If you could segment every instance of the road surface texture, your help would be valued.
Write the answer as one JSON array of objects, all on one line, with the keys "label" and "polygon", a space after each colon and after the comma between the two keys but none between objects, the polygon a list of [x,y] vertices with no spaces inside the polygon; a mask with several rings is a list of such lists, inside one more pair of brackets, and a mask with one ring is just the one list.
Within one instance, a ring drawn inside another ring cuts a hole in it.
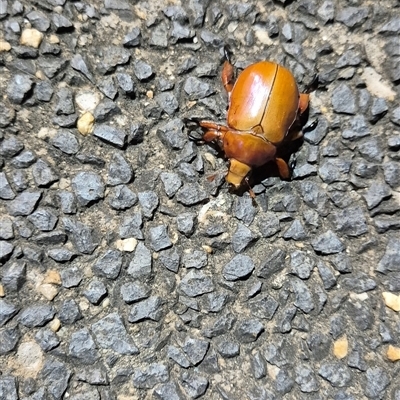
[{"label": "road surface texture", "polygon": [[[400,399],[400,104],[400,3],[395,0],[216,1],[40,0],[0,0],[0,277],[0,399],[67,399],[71,400],[182,399]],[[302,90],[318,73],[320,85],[311,95],[310,121],[318,119],[317,128],[307,131],[302,142],[281,149],[294,167],[291,180],[282,182],[271,164],[253,173],[254,202],[248,192],[233,194],[224,180],[228,163],[215,147],[188,139],[199,134],[194,123],[198,117],[225,123],[227,100],[220,79],[224,46],[229,46],[237,72],[258,60],[271,60],[290,68]]]}]

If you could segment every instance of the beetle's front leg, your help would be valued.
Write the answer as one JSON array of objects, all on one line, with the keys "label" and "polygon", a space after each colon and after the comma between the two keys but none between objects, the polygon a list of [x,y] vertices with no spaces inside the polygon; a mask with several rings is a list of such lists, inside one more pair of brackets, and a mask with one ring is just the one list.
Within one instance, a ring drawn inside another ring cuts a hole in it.
[{"label": "beetle's front leg", "polygon": [[224,135],[228,128],[226,126],[218,124],[214,122],[210,121],[200,121],[199,124],[205,131],[202,138],[205,142],[217,141],[221,141],[222,140],[222,136]]}]

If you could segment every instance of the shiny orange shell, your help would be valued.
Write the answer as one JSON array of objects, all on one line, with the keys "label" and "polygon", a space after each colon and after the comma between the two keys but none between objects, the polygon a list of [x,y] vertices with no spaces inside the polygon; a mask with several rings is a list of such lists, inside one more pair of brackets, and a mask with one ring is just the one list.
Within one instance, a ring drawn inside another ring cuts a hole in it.
[{"label": "shiny orange shell", "polygon": [[261,134],[270,142],[274,144],[278,144],[282,142],[296,118],[299,104],[299,92],[296,81],[290,71],[279,65],[271,62],[263,61],[251,65],[243,70],[236,81],[231,93],[227,119],[228,126],[233,129],[241,131],[253,131]]}]

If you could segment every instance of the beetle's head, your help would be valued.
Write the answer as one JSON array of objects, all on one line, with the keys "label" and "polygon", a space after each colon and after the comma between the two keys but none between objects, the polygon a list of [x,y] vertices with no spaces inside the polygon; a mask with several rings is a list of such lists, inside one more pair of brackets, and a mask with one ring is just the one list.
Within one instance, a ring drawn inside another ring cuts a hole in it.
[{"label": "beetle's head", "polygon": [[226,177],[226,181],[232,185],[233,185],[236,190],[240,189],[240,188],[245,177],[247,176],[251,169],[251,167],[235,159],[231,159],[228,173]]}]

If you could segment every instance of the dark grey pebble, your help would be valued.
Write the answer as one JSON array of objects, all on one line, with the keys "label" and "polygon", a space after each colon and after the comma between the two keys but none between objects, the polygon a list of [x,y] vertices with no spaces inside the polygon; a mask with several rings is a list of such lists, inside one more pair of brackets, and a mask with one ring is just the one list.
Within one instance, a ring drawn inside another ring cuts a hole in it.
[{"label": "dark grey pebble", "polygon": [[70,288],[79,286],[83,278],[83,277],[82,273],[77,266],[71,266],[71,267],[64,269],[62,269],[60,273],[61,277],[62,286],[66,288]]},{"label": "dark grey pebble", "polygon": [[11,80],[8,85],[7,90],[8,99],[13,103],[17,104],[21,104],[26,98],[28,94],[31,90],[33,85],[33,82],[28,76],[24,75],[16,74]]},{"label": "dark grey pebble", "polygon": [[152,256],[150,251],[143,242],[139,242],[137,246],[133,257],[128,267],[127,271],[129,275],[136,279],[144,279],[148,278],[151,274],[152,270]]},{"label": "dark grey pebble", "polygon": [[43,326],[53,318],[55,314],[55,311],[53,307],[49,305],[33,305],[27,307],[23,309],[18,318],[19,322],[26,327],[31,328]]},{"label": "dark grey pebble", "polygon": [[26,191],[18,195],[15,199],[8,203],[8,211],[10,215],[15,216],[25,216],[29,215],[33,212],[41,197],[41,192],[30,192]]},{"label": "dark grey pebble", "polygon": [[169,370],[164,364],[154,363],[148,365],[143,369],[136,369],[132,377],[132,382],[134,387],[141,389],[151,389],[160,383],[166,383],[169,379]]},{"label": "dark grey pebble", "polygon": [[6,241],[0,240],[0,262],[3,262],[8,260],[12,254],[14,250],[14,246],[13,244]]},{"label": "dark grey pebble", "polygon": [[256,341],[257,339],[265,329],[263,324],[257,319],[247,319],[238,323],[236,329],[235,334],[240,343],[250,343]]},{"label": "dark grey pebble", "polygon": [[32,167],[32,174],[35,182],[38,187],[47,187],[60,179],[56,171],[49,164],[39,158],[36,163]]},{"label": "dark grey pebble", "polygon": [[212,282],[211,278],[204,274],[203,272],[196,269],[191,269],[182,279],[179,285],[180,290],[185,294],[190,297],[195,297],[203,294],[212,292],[214,290],[214,286]]},{"label": "dark grey pebble", "polygon": [[42,231],[49,231],[53,230],[58,220],[58,218],[54,213],[47,209],[44,209],[40,208],[26,218],[36,227],[36,228]]},{"label": "dark grey pebble", "polygon": [[46,81],[41,81],[36,84],[34,90],[35,95],[37,99],[38,100],[44,102],[49,102],[51,99],[54,92],[53,88],[50,82]]},{"label": "dark grey pebble", "polygon": [[165,193],[166,193],[168,197],[173,197],[174,195],[182,185],[182,181],[178,174],[177,174],[173,172],[162,172],[160,175],[161,180],[164,186]]},{"label": "dark grey pebble", "polygon": [[36,161],[36,157],[34,153],[29,150],[25,151],[24,151],[17,156],[12,160],[11,165],[17,168],[26,168],[30,166]]},{"label": "dark grey pebble", "polygon": [[52,259],[58,262],[64,262],[72,260],[72,259],[76,254],[68,249],[63,247],[61,248],[57,248],[51,249],[47,251],[47,255]]},{"label": "dark grey pebble", "polygon": [[89,64],[88,63],[81,54],[75,54],[72,58],[70,62],[72,68],[82,73],[90,82],[94,83],[94,78],[89,68]]},{"label": "dark grey pebble", "polygon": [[168,235],[168,227],[164,225],[160,225],[156,227],[154,227],[149,229],[150,241],[152,249],[157,252],[163,250],[172,246],[172,243]]},{"label": "dark grey pebble", "polygon": [[352,115],[356,114],[356,105],[355,98],[353,92],[348,85],[342,83],[333,90],[332,95],[332,105],[335,112],[340,113],[350,114]]},{"label": "dark grey pebble", "polygon": [[178,231],[184,234],[185,236],[189,237],[194,233],[196,221],[196,218],[195,214],[191,213],[181,213],[183,214],[179,214],[176,218],[177,227]]},{"label": "dark grey pebble", "polygon": [[208,262],[207,252],[206,254],[204,251],[199,250],[195,250],[187,253],[185,251],[182,257],[182,263],[185,268],[193,268],[200,269],[206,266]]},{"label": "dark grey pebble", "polygon": [[174,248],[163,251],[161,251],[159,257],[160,263],[167,269],[175,273],[177,273],[179,269],[180,263],[180,255],[178,251]]},{"label": "dark grey pebble", "polygon": [[80,205],[85,206],[91,203],[99,200],[103,198],[104,196],[105,187],[101,176],[96,173],[92,172],[88,172],[84,171],[77,174],[72,180],[72,188]]},{"label": "dark grey pebble", "polygon": [[224,358],[232,358],[238,356],[240,353],[240,345],[236,342],[231,341],[226,339],[227,338],[223,338],[216,342],[216,349],[220,355]]},{"label": "dark grey pebble", "polygon": [[97,350],[96,345],[88,329],[84,328],[72,333],[71,338],[69,345],[69,355],[75,360],[79,363],[87,365],[92,365],[98,360],[100,356]]},{"label": "dark grey pebble", "polygon": [[47,391],[51,394],[54,399],[61,399],[68,386],[68,383],[72,373],[67,367],[67,366],[56,358],[50,357],[45,360],[43,368],[40,375],[43,380],[44,384],[47,388]]},{"label": "dark grey pebble", "polygon": [[92,269],[93,273],[97,276],[106,278],[114,280],[118,277],[122,267],[122,253],[117,250],[113,250],[109,249],[93,264]]},{"label": "dark grey pebble", "polygon": [[174,149],[182,149],[187,140],[187,136],[183,133],[184,123],[178,118],[176,118],[160,126],[157,130],[157,134],[163,144],[168,147]]},{"label": "dark grey pebble", "polygon": [[389,186],[385,183],[381,182],[373,181],[370,186],[366,193],[364,194],[364,198],[367,204],[369,210],[379,205],[382,201],[392,196],[392,192]]},{"label": "dark grey pebble", "polygon": [[211,88],[209,84],[195,77],[190,77],[186,79],[184,86],[184,90],[188,95],[190,100],[198,100],[206,97],[214,93],[216,91],[215,90]]},{"label": "dark grey pebble", "polygon": [[315,307],[314,301],[311,293],[306,283],[298,278],[294,276],[291,280],[291,284],[295,297],[294,305],[305,313],[307,314],[311,312]]},{"label": "dark grey pebble", "polygon": [[112,156],[108,171],[107,181],[106,181],[108,185],[113,186],[129,183],[133,176],[133,171],[131,166],[128,162],[120,152],[115,152]]},{"label": "dark grey pebble", "polygon": [[58,317],[63,325],[70,325],[74,324],[78,320],[82,319],[82,315],[80,309],[78,305],[74,299],[66,299],[62,304],[58,311]]},{"label": "dark grey pebble", "polygon": [[24,149],[24,144],[14,136],[10,136],[10,137],[4,139],[0,144],[0,156],[2,156],[6,158],[11,158],[15,156],[19,153]]},{"label": "dark grey pebble", "polygon": [[223,269],[222,274],[225,279],[229,281],[235,281],[241,279],[245,279],[249,277],[255,268],[254,262],[249,256],[245,255],[238,254],[229,262],[225,265]]},{"label": "dark grey pebble", "polygon": [[364,388],[364,393],[366,397],[374,399],[383,399],[386,389],[390,385],[391,381],[390,378],[385,370],[380,367],[376,366],[377,367],[371,367],[366,370],[366,376],[365,374],[366,381],[366,385]]},{"label": "dark grey pebble", "polygon": [[235,217],[240,220],[246,225],[250,225],[254,219],[254,218],[258,211],[256,207],[254,206],[252,198],[247,194],[235,197],[232,208],[232,211]]},{"label": "dark grey pebble", "polygon": [[286,264],[285,257],[286,259],[286,252],[280,249],[277,249],[272,253],[266,256],[261,266],[257,276],[267,279],[285,268]]},{"label": "dark grey pebble", "polygon": [[191,373],[184,371],[181,376],[181,384],[183,388],[187,395],[191,398],[196,398],[200,397],[205,394],[209,386],[209,382],[207,378],[203,375],[196,373]]},{"label": "dark grey pebble", "polygon": [[[125,73],[117,73],[116,76],[117,81],[118,85],[122,90],[125,93],[130,95],[133,94],[135,86],[134,87],[134,82],[130,75],[129,75]],[[117,112],[119,112],[119,108],[115,105],[114,108]]]},{"label": "dark grey pebble", "polygon": [[113,209],[120,210],[125,210],[130,208],[137,203],[138,199],[135,193],[130,190],[128,186],[124,185],[119,185],[110,189],[108,196],[108,202]]},{"label": "dark grey pebble", "polygon": [[143,213],[144,216],[149,219],[152,218],[153,215],[159,204],[159,198],[155,191],[146,191],[144,192],[139,192],[138,194],[139,202],[141,206]]},{"label": "dark grey pebble", "polygon": [[121,111],[120,109],[115,102],[107,98],[105,98],[97,105],[95,109],[93,114],[95,118],[96,122],[103,122],[120,113]]},{"label": "dark grey pebble", "polygon": [[120,291],[122,299],[128,304],[129,304],[148,298],[150,295],[151,291],[150,287],[142,283],[138,282],[130,282],[122,285]]},{"label": "dark grey pebble", "polygon": [[153,71],[151,66],[145,62],[141,60],[136,60],[133,64],[133,70],[136,77],[140,80],[146,80],[150,78],[153,74]]},{"label": "dark grey pebble", "polygon": [[315,263],[314,259],[308,256],[304,251],[296,250],[290,254],[290,268],[291,266],[290,272],[296,275],[302,279],[307,279],[309,278],[314,267]]},{"label": "dark grey pebble", "polygon": [[336,15],[336,20],[344,24],[350,28],[354,28],[363,24],[368,17],[369,13],[369,9],[366,7],[344,7],[339,10]]},{"label": "dark grey pebble", "polygon": [[244,251],[249,245],[257,240],[258,236],[251,231],[248,227],[243,224],[239,223],[232,237],[232,246],[233,250],[237,253],[240,253]]},{"label": "dark grey pebble", "polygon": [[133,342],[126,329],[120,316],[116,313],[111,313],[97,321],[97,322],[91,325],[91,329],[99,346],[105,349],[110,349],[120,354],[127,355],[134,355],[140,352]]},{"label": "dark grey pebble", "polygon": [[155,389],[154,388],[153,394],[156,399],[163,400],[184,400],[184,398],[182,392],[178,386],[173,382],[169,382],[167,383],[158,385]]},{"label": "dark grey pebble", "polygon": [[76,220],[70,218],[64,217],[63,222],[65,230],[78,251],[85,254],[92,254],[99,244],[98,233],[92,228],[87,225],[80,222]]},{"label": "dark grey pebble", "polygon": [[0,299],[0,326],[2,326],[8,321],[16,314],[18,313],[19,309],[17,306],[3,299]]},{"label": "dark grey pebble", "polygon": [[60,115],[69,115],[74,113],[75,112],[75,108],[74,104],[73,97],[74,94],[72,90],[68,88],[62,88],[56,93],[57,101],[54,110],[55,114]]},{"label": "dark grey pebble", "polygon": [[140,45],[141,35],[141,33],[140,28],[136,27],[134,27],[131,31],[126,34],[122,42],[125,47],[134,47]]},{"label": "dark grey pebble", "polygon": [[323,363],[319,369],[318,373],[334,387],[341,387],[348,386],[351,381],[352,375],[349,369],[344,365],[338,362],[330,362],[326,363]]},{"label": "dark grey pebble", "polygon": [[35,339],[38,343],[42,349],[43,351],[47,352],[51,350],[59,345],[61,341],[57,335],[51,330],[48,328],[42,328],[36,333],[35,338]]},{"label": "dark grey pebble", "polygon": [[127,134],[124,130],[107,125],[103,124],[101,125],[96,125],[93,132],[93,135],[103,140],[108,143],[120,148],[124,147],[127,139]]},{"label": "dark grey pebble", "polygon": [[128,317],[128,321],[132,323],[138,322],[149,319],[155,321],[159,321],[163,315],[163,311],[162,306],[164,302],[161,297],[157,296],[151,296],[134,304],[131,309],[130,313]]},{"label": "dark grey pebble", "polygon": [[143,224],[142,212],[136,212],[132,214],[124,216],[124,217],[119,227],[119,234],[122,239],[133,237],[139,239],[143,239],[144,237],[141,229]]},{"label": "dark grey pebble", "polygon": [[312,246],[317,253],[328,254],[333,254],[342,252],[345,248],[345,246],[340,240],[335,233],[330,230],[314,238],[311,243]]},{"label": "dark grey pebble", "polygon": [[83,294],[92,304],[97,305],[107,296],[107,289],[105,285],[102,281],[98,280],[92,280],[87,287],[83,293]]},{"label": "dark grey pebble", "polygon": [[352,206],[344,209],[335,211],[331,214],[329,218],[333,225],[335,230],[341,233],[351,237],[355,237],[360,236],[368,232],[368,228],[365,216],[363,211],[360,207],[356,206]]},{"label": "dark grey pebble", "polygon": [[79,150],[80,146],[78,141],[74,134],[67,130],[58,130],[56,134],[52,140],[52,145],[59,149],[66,154],[71,155],[76,154]]},{"label": "dark grey pebble", "polygon": [[207,192],[197,183],[193,182],[194,183],[185,183],[177,192],[176,197],[177,201],[181,203],[186,206],[191,206],[202,202],[206,200],[208,196]]},{"label": "dark grey pebble", "polygon": [[377,283],[365,273],[361,271],[359,271],[347,276],[343,277],[340,281],[344,288],[345,288],[356,293],[363,293],[375,289]]}]

